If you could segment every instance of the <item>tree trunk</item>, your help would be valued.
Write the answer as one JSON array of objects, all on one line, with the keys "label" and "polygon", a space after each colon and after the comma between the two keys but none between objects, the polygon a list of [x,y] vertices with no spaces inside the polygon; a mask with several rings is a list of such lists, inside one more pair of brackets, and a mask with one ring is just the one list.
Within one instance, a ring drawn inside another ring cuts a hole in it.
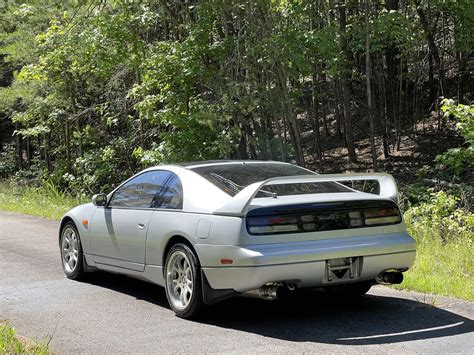
[{"label": "tree trunk", "polygon": [[314,139],[316,153],[319,164],[320,174],[324,171],[322,151],[321,144],[320,125],[319,120],[318,99],[317,75],[313,72],[312,79],[312,95],[311,102],[312,110],[310,110],[311,114],[312,114],[311,121],[312,122]]},{"label": "tree trunk", "polygon": [[373,117],[372,106],[371,80],[371,71],[370,48],[370,43],[369,20],[369,4],[368,0],[365,0],[365,16],[366,38],[366,51],[365,55],[366,75],[366,88],[367,94],[368,112],[368,116],[370,128],[370,136],[371,150],[373,170],[376,171],[378,170],[377,163],[377,156],[375,144],[375,134]]},{"label": "tree trunk", "polygon": [[343,140],[342,123],[344,119],[343,108],[343,104],[342,93],[340,87],[340,85],[336,80],[334,84],[335,98],[335,108],[336,130],[336,138],[339,140]]},{"label": "tree trunk", "polygon": [[26,137],[26,147],[27,161],[27,165],[29,169],[31,165],[31,156],[32,158],[31,150],[31,146],[30,137]]},{"label": "tree trunk", "polygon": [[21,135],[17,133],[15,136],[17,161],[17,166],[18,170],[21,170],[23,167],[23,148],[22,139]]},{"label": "tree trunk", "polygon": [[[387,124],[391,124],[392,127],[395,127],[395,138],[397,134],[398,120],[398,102],[397,77],[400,59],[397,59],[399,52],[395,46],[391,45],[385,51],[386,60],[387,78],[385,92],[386,96],[385,97],[386,104]],[[388,0],[385,5],[387,11],[398,11],[399,7],[399,0]],[[387,130],[387,137],[389,133],[389,130]]]},{"label": "tree trunk", "polygon": [[67,169],[68,173],[71,173],[72,171],[71,152],[70,141],[70,137],[69,122],[67,118],[65,121],[64,139],[66,148],[66,153]]},{"label": "tree trunk", "polygon": [[50,145],[49,132],[48,134],[44,134],[44,157],[45,163],[48,173],[51,173],[52,171],[51,159],[50,154]]},{"label": "tree trunk", "polygon": [[[431,59],[434,61],[435,66],[434,70],[438,72],[439,77],[440,89],[439,94],[444,96],[444,72],[441,63],[441,59],[435,41],[432,28],[429,23],[425,13],[421,5],[420,0],[415,0],[416,10],[421,24],[426,37]],[[437,96],[435,100],[437,103]]]},{"label": "tree trunk", "polygon": [[343,74],[342,85],[344,108],[345,128],[344,130],[348,155],[350,162],[356,162],[356,156],[353,135],[351,103],[351,92],[349,83],[350,75],[351,59],[351,57],[346,37],[346,8],[345,1],[340,1],[339,6],[339,12],[340,16],[339,21],[341,36],[340,44],[343,55],[343,59],[345,63],[345,69]]},{"label": "tree trunk", "polygon": [[295,155],[296,163],[300,166],[305,166],[305,164],[301,141],[300,138],[300,131],[296,117],[295,113],[290,102],[287,85],[284,79],[285,77],[282,72],[281,67],[279,71],[277,68],[277,76],[279,84],[282,91],[285,110],[285,119],[289,125],[289,131],[292,143],[295,151]]},{"label": "tree trunk", "polygon": [[384,80],[383,73],[383,59],[380,55],[376,62],[378,63],[376,72],[376,81],[379,94],[379,98],[378,102],[380,103],[379,108],[379,114],[381,126],[382,134],[383,147],[384,159],[388,158],[390,155],[388,137],[387,111],[386,94],[386,86]]},{"label": "tree trunk", "polygon": [[464,88],[466,83],[469,76],[467,75],[466,74],[466,63],[467,55],[464,53],[460,51],[457,52],[458,70],[457,86],[458,96],[458,102],[461,104],[465,104],[464,100],[465,90]]}]

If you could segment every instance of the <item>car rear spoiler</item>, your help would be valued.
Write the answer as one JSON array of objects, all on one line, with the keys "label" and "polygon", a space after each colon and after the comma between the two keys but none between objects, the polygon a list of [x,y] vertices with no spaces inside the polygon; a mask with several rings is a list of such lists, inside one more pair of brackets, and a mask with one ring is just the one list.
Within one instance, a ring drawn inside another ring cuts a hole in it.
[{"label": "car rear spoiler", "polygon": [[242,217],[246,215],[251,202],[262,187],[270,185],[288,184],[295,183],[333,182],[352,181],[356,181],[377,180],[379,184],[379,195],[398,203],[398,193],[396,183],[394,179],[391,175],[384,173],[366,173],[364,174],[337,174],[315,175],[305,175],[282,177],[273,178],[263,181],[254,183],[246,187],[237,194],[227,203],[215,211],[214,214],[232,216]]}]

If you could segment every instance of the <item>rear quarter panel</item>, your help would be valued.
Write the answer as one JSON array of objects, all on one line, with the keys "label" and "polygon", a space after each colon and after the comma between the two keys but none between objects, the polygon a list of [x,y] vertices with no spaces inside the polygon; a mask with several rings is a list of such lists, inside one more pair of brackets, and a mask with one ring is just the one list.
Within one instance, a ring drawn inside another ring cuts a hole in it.
[{"label": "rear quarter panel", "polygon": [[197,225],[202,215],[193,213],[188,213],[180,211],[166,210],[155,210],[149,223],[146,241],[146,254],[145,259],[147,265],[163,265],[163,252],[169,240],[174,236],[181,236],[188,240],[191,244],[195,244],[195,233]]},{"label": "rear quarter panel", "polygon": [[[241,218],[222,216],[218,216],[210,214],[165,210],[156,210],[151,219],[148,230],[146,244],[146,265],[164,265],[164,251],[170,239],[175,236],[180,236],[185,238],[193,245],[235,245],[239,242],[239,238],[245,227]],[[202,260],[203,255],[200,255],[198,248],[196,248],[197,256],[202,264],[206,264],[206,260]]]}]

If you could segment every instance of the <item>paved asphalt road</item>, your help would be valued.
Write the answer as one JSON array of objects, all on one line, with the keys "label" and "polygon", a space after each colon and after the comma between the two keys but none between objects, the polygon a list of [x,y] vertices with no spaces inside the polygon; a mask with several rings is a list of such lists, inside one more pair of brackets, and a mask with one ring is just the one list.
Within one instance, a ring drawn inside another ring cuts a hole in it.
[{"label": "paved asphalt road", "polygon": [[86,282],[69,281],[63,274],[60,263],[57,241],[57,222],[28,216],[0,212],[0,320],[6,320],[16,328],[19,334],[33,338],[51,337],[50,347],[57,353],[85,352],[90,353],[111,353],[128,352],[137,353],[180,352],[362,352],[380,353],[384,352],[403,353],[474,353],[474,305],[468,302],[410,292],[401,292],[378,286],[373,288],[369,295],[356,302],[331,300],[319,293],[299,298],[297,303],[240,298],[229,300],[211,308],[206,316],[198,321],[188,321],[177,318],[168,307],[163,289],[151,284],[121,276],[97,272]]}]

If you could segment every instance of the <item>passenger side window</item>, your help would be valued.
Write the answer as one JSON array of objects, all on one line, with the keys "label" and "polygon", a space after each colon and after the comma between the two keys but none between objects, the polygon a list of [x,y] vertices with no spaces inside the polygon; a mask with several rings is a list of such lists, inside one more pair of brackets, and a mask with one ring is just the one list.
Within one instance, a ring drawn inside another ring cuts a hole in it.
[{"label": "passenger side window", "polygon": [[114,194],[108,206],[114,207],[137,208],[151,208],[155,201],[155,197],[159,195],[162,191],[163,187],[172,174],[168,171],[151,171],[143,173],[129,181],[119,188]]},{"label": "passenger side window", "polygon": [[162,192],[154,202],[153,207],[155,208],[178,209],[183,209],[183,191],[181,182],[179,178],[175,175],[168,184],[166,188]]}]

